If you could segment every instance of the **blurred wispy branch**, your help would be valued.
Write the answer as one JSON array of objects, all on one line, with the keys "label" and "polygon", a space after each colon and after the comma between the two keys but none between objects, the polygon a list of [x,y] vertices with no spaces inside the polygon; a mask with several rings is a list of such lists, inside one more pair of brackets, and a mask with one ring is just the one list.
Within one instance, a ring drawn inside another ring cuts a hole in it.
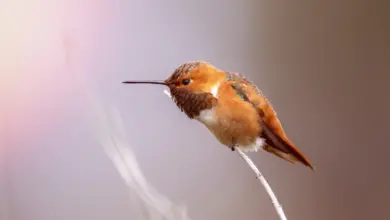
[{"label": "blurred wispy branch", "polygon": [[96,135],[106,154],[112,162],[127,186],[131,199],[135,195],[141,200],[149,215],[149,220],[190,220],[185,207],[173,203],[165,196],[153,188],[148,182],[144,176],[138,164],[136,157],[127,141],[125,131],[119,111],[112,105],[106,104],[95,95],[90,88],[86,80],[80,74],[76,74],[80,71],[73,58],[76,49],[75,39],[70,37],[68,34],[63,34],[63,46],[65,54],[65,63],[68,73],[74,77],[75,83],[80,90],[82,94],[86,99],[87,113]]},{"label": "blurred wispy branch", "polygon": [[96,115],[92,121],[94,122],[97,136],[107,155],[111,160],[128,187],[130,193],[134,193],[139,196],[143,202],[149,214],[149,219],[154,220],[190,220],[185,207],[175,204],[166,197],[157,191],[148,183],[141,170],[138,164],[136,157],[132,151],[130,145],[127,143],[126,138],[125,131],[119,111],[114,107],[108,108],[104,108],[95,101],[95,106],[94,110]]}]

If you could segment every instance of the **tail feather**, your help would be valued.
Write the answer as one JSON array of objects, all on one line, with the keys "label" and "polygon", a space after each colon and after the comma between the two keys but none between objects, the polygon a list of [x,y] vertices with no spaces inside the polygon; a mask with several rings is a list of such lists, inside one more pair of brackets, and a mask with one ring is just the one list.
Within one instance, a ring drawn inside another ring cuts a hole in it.
[{"label": "tail feather", "polygon": [[266,123],[262,123],[263,131],[262,135],[266,142],[264,149],[265,150],[275,155],[292,163],[300,162],[305,165],[312,169],[314,172],[314,168],[313,166],[307,158],[285,137],[282,137],[276,134]]}]

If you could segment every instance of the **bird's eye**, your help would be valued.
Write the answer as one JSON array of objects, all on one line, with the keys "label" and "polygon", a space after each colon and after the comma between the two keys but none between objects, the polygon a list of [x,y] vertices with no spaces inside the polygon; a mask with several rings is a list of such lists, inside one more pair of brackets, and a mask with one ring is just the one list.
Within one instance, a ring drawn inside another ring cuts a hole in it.
[{"label": "bird's eye", "polygon": [[182,82],[183,85],[188,85],[191,81],[191,79],[183,79]]}]

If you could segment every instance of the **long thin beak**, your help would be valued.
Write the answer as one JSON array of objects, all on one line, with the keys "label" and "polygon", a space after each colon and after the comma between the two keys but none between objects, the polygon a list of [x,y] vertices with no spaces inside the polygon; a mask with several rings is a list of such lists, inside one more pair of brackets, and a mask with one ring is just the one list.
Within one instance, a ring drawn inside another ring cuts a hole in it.
[{"label": "long thin beak", "polygon": [[163,81],[124,81],[121,83],[128,84],[155,84],[168,86],[168,84]]}]

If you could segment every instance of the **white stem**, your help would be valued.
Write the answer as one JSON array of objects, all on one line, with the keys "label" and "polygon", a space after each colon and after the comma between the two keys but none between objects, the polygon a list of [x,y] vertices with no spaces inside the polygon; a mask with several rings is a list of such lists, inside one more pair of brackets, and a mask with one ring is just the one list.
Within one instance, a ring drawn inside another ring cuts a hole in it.
[{"label": "white stem", "polygon": [[275,194],[263,175],[262,174],[260,171],[248,156],[241,150],[237,148],[236,149],[236,150],[239,154],[246,162],[249,165],[256,175],[256,176],[260,181],[262,185],[263,185],[269,196],[275,209],[281,220],[287,220],[287,218],[283,210],[281,205],[278,200]]}]

